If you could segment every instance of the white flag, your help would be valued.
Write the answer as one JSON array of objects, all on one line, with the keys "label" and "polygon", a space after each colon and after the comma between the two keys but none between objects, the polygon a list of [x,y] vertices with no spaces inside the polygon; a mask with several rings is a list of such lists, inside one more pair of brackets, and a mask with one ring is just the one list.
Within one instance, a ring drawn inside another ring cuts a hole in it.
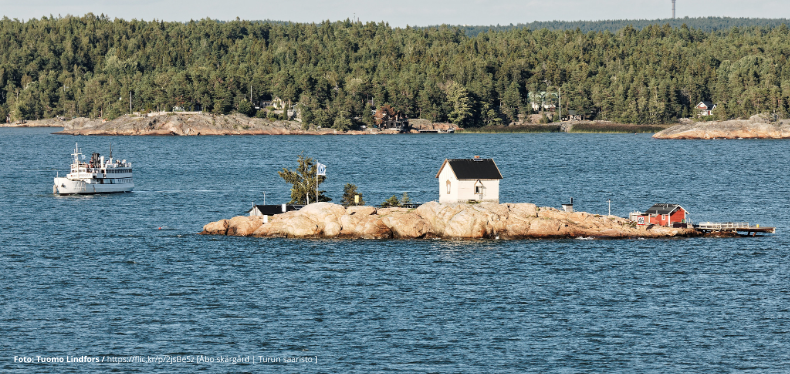
[{"label": "white flag", "polygon": [[326,165],[319,163],[317,163],[317,175],[321,175],[325,176],[326,174]]}]

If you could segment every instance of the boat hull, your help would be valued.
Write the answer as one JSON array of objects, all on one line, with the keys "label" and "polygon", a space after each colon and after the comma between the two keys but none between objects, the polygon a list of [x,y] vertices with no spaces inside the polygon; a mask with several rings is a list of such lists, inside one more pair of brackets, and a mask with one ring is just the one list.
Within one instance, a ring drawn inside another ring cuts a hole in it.
[{"label": "boat hull", "polygon": [[53,193],[61,195],[82,194],[91,194],[114,193],[131,192],[134,187],[134,183],[116,183],[112,184],[92,183],[76,180],[71,180],[67,178],[54,178]]}]

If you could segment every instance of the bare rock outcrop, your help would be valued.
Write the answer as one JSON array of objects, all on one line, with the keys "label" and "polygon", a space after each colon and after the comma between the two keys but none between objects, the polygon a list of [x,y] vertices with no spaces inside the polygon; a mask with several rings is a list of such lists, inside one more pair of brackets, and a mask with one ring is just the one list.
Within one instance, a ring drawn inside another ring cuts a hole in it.
[{"label": "bare rock outcrop", "polygon": [[193,113],[185,114],[176,112],[164,114],[147,116],[135,116],[125,115],[110,121],[99,119],[92,120],[85,118],[78,118],[59,124],[65,128],[56,134],[75,135],[174,135],[187,136],[210,135],[295,135],[299,134],[320,135],[377,133],[373,130],[340,132],[332,129],[321,129],[303,130],[301,122],[248,117],[240,114],[222,115],[216,115],[208,113]]},{"label": "bare rock outcrop", "polygon": [[[192,112],[186,113],[180,112],[162,113],[143,115],[125,115],[110,121],[99,119],[78,118],[67,121],[54,119],[37,121],[40,126],[54,124],[51,126],[61,126],[65,129],[55,134],[74,135],[169,135],[188,136],[211,135],[336,135],[340,134],[353,135],[399,133],[398,129],[370,129],[345,131],[323,128],[312,128],[308,130],[303,129],[301,122],[248,117],[240,114],[218,115],[208,113]],[[455,127],[451,124],[436,124],[426,120],[420,120],[426,123],[429,128],[444,130]]]},{"label": "bare rock outcrop", "polygon": [[[54,117],[56,118],[52,118],[33,120],[23,120],[17,121],[10,123],[0,123],[0,127],[64,127],[66,120],[62,118]],[[0,118],[0,120],[4,120],[4,118]]]},{"label": "bare rock outcrop", "polygon": [[659,139],[786,139],[790,138],[790,120],[774,120],[766,115],[756,115],[746,120],[737,120],[702,122],[693,122],[685,121],[680,124],[656,133],[653,137]]},{"label": "bare rock outcrop", "polygon": [[228,224],[229,220],[223,218],[223,220],[212,222],[204,226],[202,234],[215,235],[226,235],[228,230]]},{"label": "bare rock outcrop", "polygon": [[545,238],[575,238],[579,237],[616,238],[694,236],[698,235],[697,230],[651,226],[637,226],[630,221],[619,217],[594,215],[582,212],[570,213],[547,207],[539,208],[533,204],[498,204],[492,203],[470,204],[441,204],[431,201],[416,209],[396,208],[352,207],[346,208],[332,203],[316,203],[299,210],[273,216],[268,223],[263,223],[262,217],[240,216],[207,224],[200,234],[265,237],[373,239],[420,239],[424,238],[465,239],[499,238],[504,239]]},{"label": "bare rock outcrop", "polygon": [[229,220],[226,235],[237,236],[249,236],[253,234],[263,223],[263,217],[253,217],[237,216]]}]

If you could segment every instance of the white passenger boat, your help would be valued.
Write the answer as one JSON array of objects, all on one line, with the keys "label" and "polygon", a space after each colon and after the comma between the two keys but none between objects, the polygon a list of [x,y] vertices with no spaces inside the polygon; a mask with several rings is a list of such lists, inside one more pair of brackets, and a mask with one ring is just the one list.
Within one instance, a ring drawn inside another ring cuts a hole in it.
[{"label": "white passenger boat", "polygon": [[65,177],[54,177],[53,193],[62,195],[73,194],[85,194],[131,192],[134,186],[132,178],[132,164],[123,160],[113,160],[112,155],[112,150],[110,150],[110,156],[108,160],[96,153],[92,154],[89,162],[81,162],[80,158],[82,154],[76,144],[70,173]]}]

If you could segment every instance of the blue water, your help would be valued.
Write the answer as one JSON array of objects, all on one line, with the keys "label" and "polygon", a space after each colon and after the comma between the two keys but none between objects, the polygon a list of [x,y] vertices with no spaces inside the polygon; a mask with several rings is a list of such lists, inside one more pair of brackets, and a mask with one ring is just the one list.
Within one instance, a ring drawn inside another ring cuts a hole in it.
[{"label": "blue water", "polygon": [[[786,372],[790,366],[790,268],[788,259],[790,223],[790,154],[787,141],[763,140],[719,141],[658,141],[646,135],[592,135],[588,134],[180,137],[81,137],[50,135],[53,129],[0,129],[0,372],[23,373],[120,372],[429,372],[433,373],[526,372]],[[205,223],[242,214],[253,203],[279,203],[288,201],[288,187],[276,174],[283,167],[292,167],[302,151],[328,166],[327,194],[339,201],[344,183],[355,183],[369,204],[407,192],[414,201],[431,201],[439,195],[435,175],[444,158],[493,157],[502,171],[501,200],[557,207],[574,196],[577,210],[606,214],[612,200],[612,213],[623,216],[661,201],[684,205],[694,221],[745,221],[778,227],[778,234],[755,238],[646,240],[454,241],[374,241],[294,240],[196,236]],[[115,156],[131,161],[135,169],[135,193],[61,198],[50,194],[54,175],[66,172],[75,141],[87,152],[107,153],[111,142]],[[106,362],[35,363],[36,357],[61,358],[89,356]],[[172,362],[109,363],[110,359],[142,360],[134,357]],[[227,363],[229,357],[256,361]]]}]

